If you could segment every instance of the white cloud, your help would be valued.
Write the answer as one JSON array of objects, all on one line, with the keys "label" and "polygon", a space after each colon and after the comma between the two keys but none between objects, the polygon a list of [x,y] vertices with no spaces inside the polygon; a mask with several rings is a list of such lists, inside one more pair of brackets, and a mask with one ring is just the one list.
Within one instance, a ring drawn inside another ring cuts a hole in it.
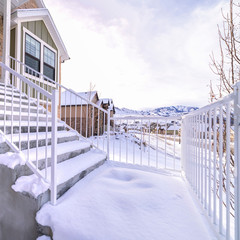
[{"label": "white cloud", "polygon": [[63,38],[70,55],[71,59],[62,65],[63,84],[77,91],[87,91],[91,82],[95,84],[102,97],[112,97],[117,106],[133,108],[156,107],[181,104],[194,105],[207,104],[208,94],[207,84],[213,76],[208,66],[210,52],[216,48],[218,42],[216,25],[221,21],[220,4],[213,7],[199,7],[189,14],[183,14],[184,18],[175,16],[170,18],[160,9],[155,9],[144,4],[135,6],[120,0],[109,1],[108,12],[102,3],[101,6],[99,1],[95,1],[96,6],[88,4],[84,6],[80,1],[72,1],[68,8],[68,2],[46,1]]}]

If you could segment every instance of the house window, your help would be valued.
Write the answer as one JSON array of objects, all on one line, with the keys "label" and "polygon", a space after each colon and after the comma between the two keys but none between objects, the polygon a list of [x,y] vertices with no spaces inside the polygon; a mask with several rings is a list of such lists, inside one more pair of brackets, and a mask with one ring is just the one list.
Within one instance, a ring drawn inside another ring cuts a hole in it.
[{"label": "house window", "polygon": [[43,73],[44,75],[53,80],[55,79],[55,53],[48,48],[44,46],[44,58]]},{"label": "house window", "polygon": [[57,51],[41,39],[36,36],[28,30],[24,28],[25,35],[25,48],[24,52],[25,62],[26,67],[25,68],[25,73],[32,75],[38,78],[40,77],[40,73],[46,76],[45,81],[47,81],[47,77],[53,84],[56,78],[56,66],[57,62],[56,59],[57,55]]},{"label": "house window", "polygon": [[[40,60],[41,50],[41,46],[40,42],[35,39],[28,34],[26,34],[25,43],[25,64],[31,68],[38,72],[40,72]],[[33,71],[28,68],[27,67],[25,71],[30,74],[36,76]]]}]

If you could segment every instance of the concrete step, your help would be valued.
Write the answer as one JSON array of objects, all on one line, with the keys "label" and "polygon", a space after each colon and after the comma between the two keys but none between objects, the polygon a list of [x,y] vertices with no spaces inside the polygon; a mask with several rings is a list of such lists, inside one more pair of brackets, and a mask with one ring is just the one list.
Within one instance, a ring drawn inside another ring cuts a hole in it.
[{"label": "concrete step", "polygon": [[[5,113],[4,114],[4,110],[0,110],[0,121],[3,120],[4,120],[4,115],[6,120],[12,120],[13,117],[13,121],[19,121],[21,118],[21,121],[28,121],[28,117],[30,121],[41,121],[46,122],[46,114],[41,113],[39,112],[37,117],[37,112],[35,113],[30,113],[30,117],[28,116],[28,112],[21,112],[21,116],[20,113],[15,111],[13,113],[10,111],[5,111]],[[48,121],[51,121],[51,113],[48,113]]]},{"label": "concrete step", "polygon": [[[11,103],[20,105],[20,99],[18,98],[13,98],[10,96],[6,96],[6,101],[7,103]],[[0,105],[4,105],[4,101],[5,99],[4,95],[0,95]],[[28,105],[28,101],[29,103],[28,99],[22,99],[21,101],[21,105]],[[36,106],[36,103],[32,100],[30,100],[30,106]]]},{"label": "concrete step", "polygon": [[[67,160],[58,164],[56,169],[57,173],[57,198],[61,197],[61,196],[75,184],[95,169],[102,165],[106,160],[106,154],[100,150],[92,150],[80,155]],[[31,175],[25,176],[20,177],[12,187],[16,192],[21,192],[25,195],[36,198],[37,205],[40,209],[43,204],[50,200],[50,191],[43,187],[41,191],[37,190],[37,193],[34,192],[35,188],[40,186],[36,186],[36,182],[38,177],[35,175]],[[51,173],[51,168],[47,168],[47,178],[50,182]],[[42,170],[43,175],[45,172],[45,170]]]},{"label": "concrete step", "polygon": [[[27,99],[27,96],[26,95],[22,93],[23,94],[19,94],[21,93],[15,90],[6,90],[6,96],[8,97],[12,97],[18,99],[20,99],[20,95],[22,99]],[[4,98],[5,94],[5,90],[0,90],[0,96],[3,96]]]},{"label": "concrete step", "polygon": [[[39,133],[22,133],[21,136],[21,150],[26,150],[29,145],[30,150],[32,148],[36,148],[38,142],[38,147],[46,146],[46,141],[47,145],[51,145],[51,132],[47,133],[47,142],[46,140],[46,132],[41,132]],[[76,133],[77,132],[71,131],[58,131],[57,134],[57,140],[58,144],[61,143],[73,141],[78,140],[79,138]],[[0,154],[3,154],[7,152],[12,151],[6,142],[0,142]],[[8,139],[13,141],[14,144],[18,147],[19,147],[19,134],[15,134],[11,135],[7,135]],[[37,142],[36,138],[37,139],[39,140]]]},{"label": "concrete step", "polygon": [[[19,121],[13,121],[13,125],[11,125],[11,121],[6,121],[6,134],[12,134],[10,133],[16,134],[20,132],[21,130],[21,133],[27,133],[30,131],[31,133],[36,132],[47,132],[45,131],[51,132],[51,122],[48,123],[48,126],[46,126],[46,121],[39,122],[38,126],[37,128],[37,123],[33,121],[30,122],[30,126],[28,126],[28,122],[26,121],[22,121],[21,124],[21,128],[19,125]],[[57,130],[60,131],[64,130],[65,128],[64,123],[58,122]],[[1,129],[4,133],[4,122],[2,119],[0,122],[0,131]]]},{"label": "concrete step", "polygon": [[[57,144],[57,162],[59,163],[87,152],[90,150],[91,146],[87,141],[80,140],[76,140],[74,141]],[[46,164],[45,160],[47,157],[47,165],[50,166],[51,162],[51,146],[47,146],[47,153],[46,151],[46,147],[42,146],[37,149],[33,148],[28,151],[29,150],[24,150],[22,151],[26,158],[27,159],[28,159],[28,155],[29,153],[29,158],[32,163],[36,166],[38,163],[38,169],[42,170],[46,167],[45,163]],[[17,177],[29,175],[33,173],[32,172],[29,167],[27,165],[23,166],[19,166],[17,169]]]},{"label": "concrete step", "polygon": [[[5,84],[1,82],[0,83],[0,89],[5,89]],[[6,89],[8,89],[12,90],[12,86],[10,85],[6,85]],[[18,90],[14,87],[13,88],[14,90]]]},{"label": "concrete step", "polygon": [[[15,112],[19,112],[20,110],[20,105],[18,104],[13,104],[13,111]],[[29,107],[27,106],[29,105],[21,105],[21,112],[28,112]],[[33,105],[35,106],[30,106],[30,113],[37,113],[37,106]],[[7,103],[6,106],[6,111],[7,111],[11,112],[12,110],[12,105],[11,103]],[[39,113],[45,113],[46,109],[44,109],[41,105],[39,108]],[[4,105],[0,105],[0,111],[3,110],[4,110]]]}]

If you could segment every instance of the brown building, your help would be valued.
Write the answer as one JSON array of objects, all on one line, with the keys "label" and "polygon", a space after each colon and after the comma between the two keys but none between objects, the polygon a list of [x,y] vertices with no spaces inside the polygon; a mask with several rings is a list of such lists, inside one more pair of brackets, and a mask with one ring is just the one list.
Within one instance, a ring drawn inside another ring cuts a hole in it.
[{"label": "brown building", "polygon": [[[107,104],[104,105],[102,99],[99,99],[98,95],[96,91],[89,92],[79,92],[75,94],[68,92],[62,92],[61,101],[61,120],[65,121],[71,128],[77,131],[82,135],[86,137],[101,135],[107,130],[107,114],[99,109],[104,108],[107,112]],[[115,111],[111,110],[112,114]],[[88,104],[92,103],[93,105]]]}]

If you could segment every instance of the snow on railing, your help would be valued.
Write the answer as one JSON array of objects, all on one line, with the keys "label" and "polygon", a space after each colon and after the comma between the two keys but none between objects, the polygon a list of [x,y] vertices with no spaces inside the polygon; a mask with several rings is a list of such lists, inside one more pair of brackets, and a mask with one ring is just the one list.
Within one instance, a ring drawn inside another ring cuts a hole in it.
[{"label": "snow on railing", "polygon": [[[53,89],[58,89],[60,97],[60,102],[58,110],[58,116],[64,123],[66,128],[70,130],[75,130],[79,135],[79,136],[90,142],[94,147],[98,148],[99,142],[94,145],[93,139],[94,135],[98,137],[107,131],[108,111],[99,105],[95,104],[92,99],[93,92],[89,92],[82,96],[82,94],[76,92],[66,87],[28,66],[12,57],[10,57],[10,64],[13,69],[20,69],[21,73],[34,83],[49,92],[52,92]],[[36,94],[34,93],[30,93],[30,97],[36,100]],[[40,95],[40,101],[45,102],[44,96]],[[23,86],[23,92],[26,92],[26,83]]]},{"label": "snow on railing", "polygon": [[127,117],[113,117],[109,118],[108,129],[108,147],[107,145],[108,155],[110,160],[118,161],[127,163],[147,166],[159,169],[168,169],[180,171],[181,170],[180,157],[180,137],[179,126],[181,117],[161,117],[157,116],[152,117],[148,116],[129,116]]},{"label": "snow on railing", "polygon": [[221,100],[200,109],[183,117],[182,124],[182,156],[183,170],[187,180],[196,194],[199,200],[212,222],[217,228],[218,233],[226,239],[240,239],[239,230],[239,206],[240,202],[239,193],[239,153],[240,147],[239,142],[239,117],[240,113],[239,108],[240,99],[239,90],[239,85],[236,85],[234,92]]},{"label": "snow on railing", "polygon": [[[51,93],[50,93],[15,71],[4,64],[0,61],[0,65],[9,82],[5,82],[3,89],[4,94],[3,99],[3,109],[2,113],[3,119],[0,124],[5,138],[13,151],[18,153],[22,151],[25,157],[27,166],[41,179],[50,184],[51,196],[51,203],[56,204],[56,168],[57,156],[56,152],[57,136],[57,115],[58,95],[58,91],[53,88]],[[31,93],[35,93],[36,99],[33,103],[30,97]],[[45,103],[43,107],[40,103],[40,96],[43,96]],[[48,166],[51,166],[51,175],[50,177],[47,170]],[[51,104],[51,112],[47,111],[47,110]],[[44,128],[46,133],[41,133]],[[50,135],[47,131],[51,131]]]}]

